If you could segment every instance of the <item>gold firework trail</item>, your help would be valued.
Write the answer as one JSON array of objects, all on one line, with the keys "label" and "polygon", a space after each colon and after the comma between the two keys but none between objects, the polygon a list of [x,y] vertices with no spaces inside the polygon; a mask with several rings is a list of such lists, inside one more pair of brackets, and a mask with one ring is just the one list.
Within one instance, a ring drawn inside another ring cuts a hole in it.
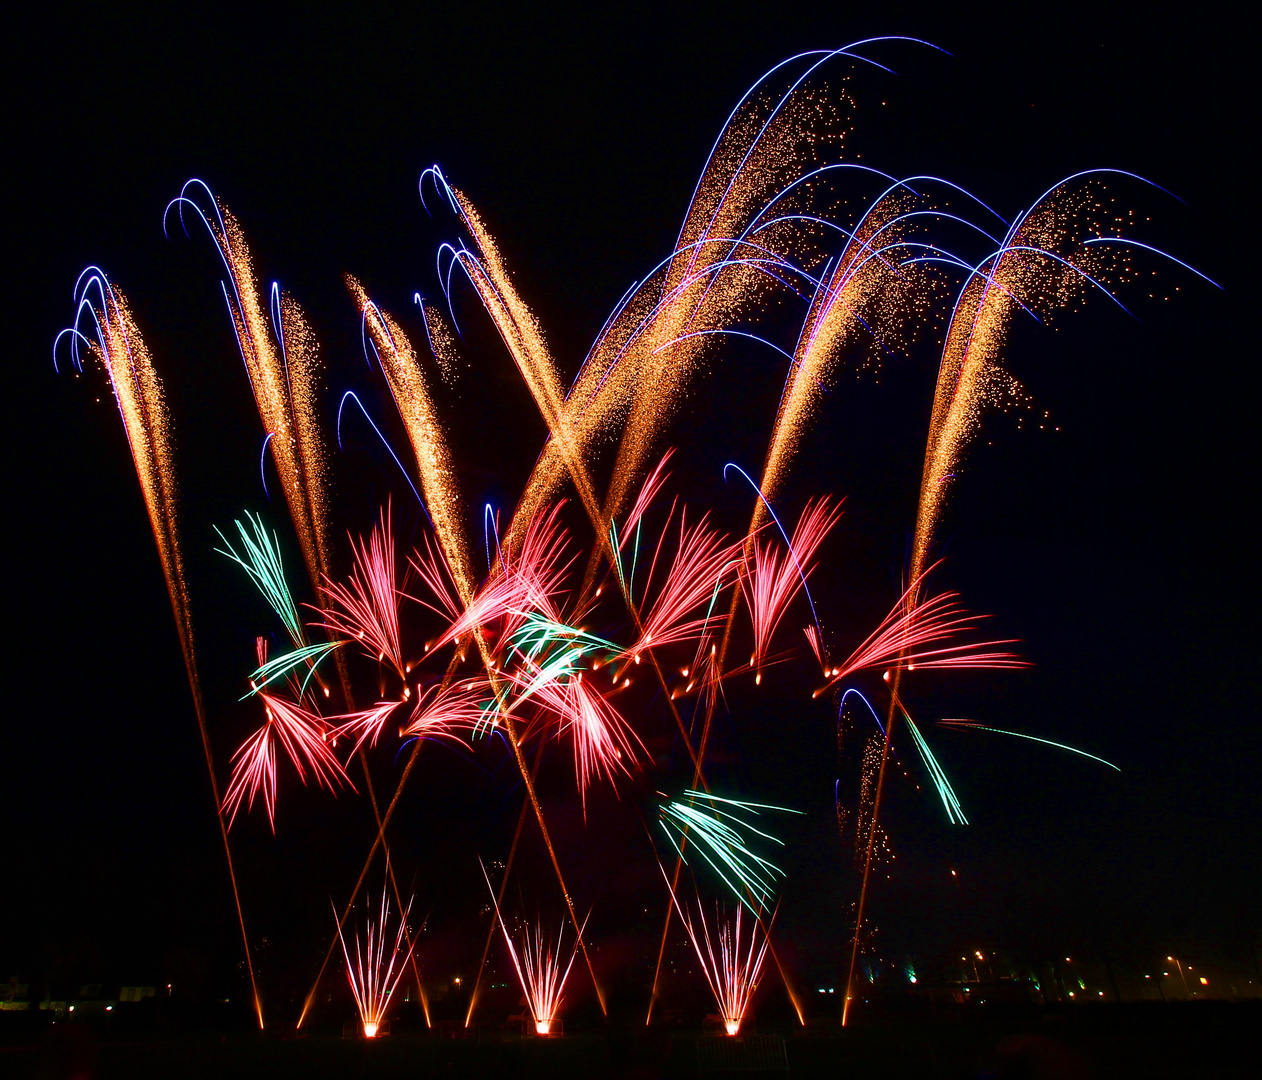
[{"label": "gold firework trail", "polygon": [[[599,521],[600,515],[595,493],[587,469],[583,445],[575,436],[565,408],[565,394],[537,318],[516,290],[494,241],[468,198],[458,190],[449,186],[439,175],[435,180],[442,183],[477,248],[476,253],[463,246],[458,249],[446,246],[452,258],[460,263],[492,320],[534,400],[548,429],[551,443],[557,447],[561,460],[593,522]],[[531,518],[518,512],[509,531],[509,548],[516,544]]]},{"label": "gold firework trail", "polygon": [[[792,356],[767,451],[759,487],[765,500],[773,501],[841,359],[861,342],[888,351],[905,337],[905,323],[926,311],[931,290],[921,265],[903,265],[914,250],[907,237],[917,220],[916,204],[904,181],[877,199],[847,236],[845,248],[820,279]],[[750,532],[767,521],[766,503],[756,499]]]},{"label": "gold firework trail", "polygon": [[[297,304],[274,284],[270,293],[270,312],[265,314],[264,303],[248,247],[238,222],[201,181],[189,181],[166,210],[176,209],[182,222],[185,212],[195,213],[209,230],[229,277],[223,289],[239,349],[300,545],[312,584],[319,597],[332,568],[327,530],[327,458],[317,419],[318,359],[316,341]],[[191,196],[203,191],[212,206],[209,213]]]},{"label": "gold firework trail", "polygon": [[[1115,169],[1073,175],[1047,191],[1011,224],[1000,248],[975,267],[970,267],[952,313],[944,343],[929,426],[910,566],[912,582],[923,574],[934,535],[944,507],[948,487],[987,406],[999,404],[1016,382],[1000,366],[1011,322],[1020,311],[1044,321],[1094,287],[1118,303],[1111,288],[1128,277],[1131,269],[1125,253],[1098,241],[1118,240],[1113,234],[1126,220],[1104,201],[1105,176],[1120,175]],[[900,703],[901,668],[895,668],[871,816],[842,1014],[843,1027],[848,1019],[868,885],[879,829],[878,818],[892,735]],[[910,609],[920,600],[913,590],[906,601]]]},{"label": "gold firework trail", "polygon": [[1129,247],[1145,248],[1209,281],[1203,274],[1162,252],[1116,235],[1134,216],[1117,209],[1116,198],[1108,194],[1111,182],[1121,179],[1150,183],[1121,170],[1103,169],[1076,174],[1055,185],[1013,221],[999,249],[975,267],[966,267],[968,275],[954,307],[944,343],[928,433],[911,564],[913,580],[924,568],[951,481],[987,407],[1001,405],[1017,384],[1002,366],[1003,349],[1013,318],[1022,312],[1044,323],[1094,292],[1123,307],[1115,294],[1116,287],[1134,279],[1135,271],[1129,256]]},{"label": "gold firework trail", "polygon": [[649,312],[627,334],[612,363],[630,362],[637,373],[637,389],[621,439],[605,506],[607,517],[614,517],[646,466],[657,439],[704,365],[711,339],[733,331],[733,323],[772,291],[806,289],[806,277],[799,268],[816,250],[811,237],[794,215],[810,186],[801,184],[826,153],[836,154],[850,129],[839,107],[851,104],[847,94],[823,94],[809,80],[822,64],[845,51],[819,54],[777,94],[769,80],[791,69],[781,64],[750,89],[725,123],[700,178],[671,257],[659,279],[650,281],[661,293]]},{"label": "gold firework trail", "polygon": [[444,432],[435,410],[425,376],[415,349],[399,324],[372,301],[358,281],[348,275],[346,281],[360,313],[412,446],[424,494],[425,504],[441,548],[454,577],[461,601],[467,606],[472,599],[476,579],[470,560],[459,486]]},{"label": "gold firework trail", "polygon": [[[81,274],[75,288],[76,324],[57,338],[69,336],[74,367],[82,371],[80,345],[86,343],[107,374],[122,420],[159,555],[177,629],[200,733],[235,900],[258,1023],[263,1028],[263,1016],[213,761],[195,653],[190,606],[179,539],[176,478],[173,461],[169,416],[162,388],[150,354],[124,296],[99,268],[90,267]],[[85,316],[92,319],[95,340],[86,337],[77,328]]]}]

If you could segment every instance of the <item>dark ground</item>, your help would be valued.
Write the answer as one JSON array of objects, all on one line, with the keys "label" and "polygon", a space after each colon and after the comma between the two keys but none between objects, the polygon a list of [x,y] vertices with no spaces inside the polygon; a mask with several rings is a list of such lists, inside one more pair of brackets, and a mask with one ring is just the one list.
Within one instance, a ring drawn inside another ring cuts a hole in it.
[{"label": "dark ground", "polygon": [[[706,1049],[697,1031],[612,1026],[605,1031],[546,1040],[482,1031],[458,1040],[416,1033],[369,1042],[326,1035],[289,1038],[243,1034],[149,1034],[139,1037],[65,1022],[36,1031],[5,1023],[0,1046],[0,1074],[10,1077],[144,1080],[149,1077],[214,1078],[243,1077],[480,1077],[683,1077],[731,1074],[701,1068]],[[1256,1036],[1262,1016],[1257,1003],[1208,1003],[1104,1006],[1065,1010],[1033,1009],[1005,1015],[939,1013],[935,1018],[867,1020],[843,1032],[835,1023],[784,1032],[791,1077],[1027,1077],[1032,1078],[1177,1077],[1181,1080],[1256,1075]]]}]

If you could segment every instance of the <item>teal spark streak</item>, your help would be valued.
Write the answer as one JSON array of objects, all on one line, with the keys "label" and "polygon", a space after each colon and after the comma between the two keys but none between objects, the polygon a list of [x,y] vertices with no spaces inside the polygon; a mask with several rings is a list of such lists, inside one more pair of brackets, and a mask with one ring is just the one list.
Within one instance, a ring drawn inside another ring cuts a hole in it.
[{"label": "teal spark streak", "polygon": [[[685,791],[686,801],[669,801],[661,806],[660,822],[670,842],[681,859],[688,861],[672,830],[682,836],[689,834],[695,851],[712,867],[738,900],[756,916],[770,902],[776,875],[783,878],[784,872],[749,848],[746,835],[728,822],[782,846],[783,842],[771,834],[757,828],[743,817],[719,808],[720,803],[756,817],[761,809],[797,814],[802,812],[787,808],[720,798],[689,789]],[[692,802],[699,799],[708,800],[712,805],[710,812],[696,807]],[[756,901],[757,909],[749,903],[751,897]]]},{"label": "teal spark streak", "polygon": [[[509,712],[535,694],[539,688],[551,682],[569,678],[587,668],[586,660],[591,654],[601,652],[615,656],[620,650],[616,644],[577,628],[548,619],[534,611],[525,615],[525,622],[511,635],[510,642],[512,649],[526,659],[533,670],[532,676],[510,707]],[[490,703],[502,709],[503,701]]]},{"label": "teal spark streak", "polygon": [[611,521],[609,535],[610,547],[612,554],[614,567],[625,595],[631,600],[639,551],[642,521],[637,521],[633,549],[633,558],[629,579],[624,573],[616,524]]},{"label": "teal spark streak", "polygon": [[505,685],[494,691],[494,696],[481,705],[481,711],[477,720],[473,727],[472,734],[474,738],[486,736],[494,725],[494,718],[507,711],[508,689]]},{"label": "teal spark streak", "polygon": [[708,629],[708,624],[718,598],[724,583],[724,577],[728,567],[736,563],[739,560],[731,560],[722,567],[717,577],[711,599],[707,608],[705,618],[700,632],[703,637]]},{"label": "teal spark streak", "polygon": [[242,567],[263,595],[285,626],[295,646],[301,647],[307,645],[294,601],[287,585],[278,541],[274,533],[270,535],[264,526],[261,517],[246,511],[245,515],[253,533],[252,537],[240,520],[234,520],[245,552],[244,557],[238,555],[221,531],[215,526],[215,531],[224,543],[227,550],[214,549]]},{"label": "teal spark streak", "polygon": [[[1041,743],[1072,752],[1099,762],[1117,771],[1122,772],[1120,768],[1107,760],[1074,747],[1047,739],[1026,734],[999,729],[979,724],[969,722],[965,724],[961,724],[957,726],[973,730],[980,730],[1007,735]],[[953,722],[945,720],[941,722],[950,726]]]},{"label": "teal spark streak", "polygon": [[546,659],[544,663],[537,665],[531,678],[514,702],[513,708],[530,698],[541,687],[552,682],[558,682],[573,675],[582,668],[577,663],[582,659],[583,650],[579,648],[558,650]]},{"label": "teal spark streak", "polygon": [[577,651],[583,655],[598,651],[604,651],[616,654],[621,650],[616,644],[580,629],[550,620],[535,612],[525,614],[525,621],[510,637],[512,647],[532,660],[551,648],[560,645],[569,651]]},{"label": "teal spark streak", "polygon": [[253,687],[249,693],[243,696],[242,700],[254,695],[271,683],[286,677],[296,669],[304,665],[308,665],[308,671],[303,681],[300,693],[305,693],[308,684],[321,660],[346,642],[334,641],[301,646],[293,651],[276,657],[266,662],[252,673],[251,680]]},{"label": "teal spark streak", "polygon": [[628,598],[633,601],[633,595],[634,581],[638,559],[638,554],[640,542],[642,520],[637,521],[633,551],[633,557],[631,570],[627,590]]},{"label": "teal spark streak", "polygon": [[969,824],[959,802],[944,772],[933,755],[921,733],[906,711],[899,709],[912,735],[922,759],[937,789],[951,824]]},{"label": "teal spark streak", "polygon": [[627,585],[623,570],[616,525],[611,522],[609,534],[610,544],[610,548],[612,553],[614,566],[624,593],[627,593]]},{"label": "teal spark streak", "polygon": [[525,620],[509,638],[510,649],[525,660],[533,675],[510,705],[507,688],[502,689],[484,705],[478,722],[475,726],[475,734],[482,734],[491,727],[493,715],[511,711],[534,695],[542,686],[572,677],[587,667],[586,660],[594,653],[617,655],[621,649],[614,643],[575,627],[549,619],[537,612],[520,613]]}]

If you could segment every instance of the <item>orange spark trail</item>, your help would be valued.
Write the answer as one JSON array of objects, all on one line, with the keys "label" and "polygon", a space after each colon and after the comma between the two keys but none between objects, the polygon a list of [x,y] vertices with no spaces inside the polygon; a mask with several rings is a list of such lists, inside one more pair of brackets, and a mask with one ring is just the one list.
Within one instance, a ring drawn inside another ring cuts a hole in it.
[{"label": "orange spark trail", "polygon": [[96,280],[103,306],[94,309],[99,337],[91,347],[108,375],[123,422],[158,551],[177,628],[202,742],[239,920],[255,1008],[260,1030],[264,1022],[214,765],[194,647],[194,637],[178,531],[176,479],[172,457],[169,419],[162,388],[149,353],[122,292],[100,274]]},{"label": "orange spark trail", "polygon": [[[794,351],[765,458],[760,487],[766,500],[773,500],[796,453],[824,392],[845,352],[863,338],[873,338],[886,347],[904,336],[901,332],[909,317],[922,312],[923,275],[898,265],[906,256],[897,247],[907,231],[899,218],[912,202],[906,193],[898,190],[877,200],[855,228],[821,288],[815,294]],[[767,520],[766,504],[757,499],[751,523],[751,532]]]},{"label": "orange spark trail", "polygon": [[459,488],[444,432],[434,407],[425,375],[415,350],[406,334],[393,318],[374,304],[358,281],[348,275],[345,280],[364,320],[413,449],[427,509],[444,556],[454,578],[461,599],[466,605],[471,601],[475,576],[470,561]]},{"label": "orange spark trail", "polygon": [[[655,313],[634,337],[638,390],[625,426],[604,510],[612,519],[641,472],[657,438],[702,367],[710,334],[728,329],[751,302],[781,287],[770,271],[787,271],[794,255],[804,255],[812,247],[804,231],[793,222],[768,223],[755,234],[756,222],[819,157],[827,143],[842,143],[845,123],[836,109],[837,95],[830,102],[799,83],[780,96],[748,96],[723,130],[700,179],[680,233],[673,256],[660,281],[660,298]],[[793,200],[780,204],[784,210],[794,206]]]},{"label": "orange spark trail", "polygon": [[582,446],[572,433],[564,409],[565,395],[537,319],[516,291],[494,242],[471,203],[460,191],[451,189],[461,209],[461,216],[480,252],[480,259],[464,258],[463,265],[533,397],[583,504],[594,522],[600,518],[597,500],[588,474]]},{"label": "orange spark trail", "polygon": [[317,421],[317,345],[296,302],[274,290],[271,326],[265,313],[259,285],[242,229],[227,207],[219,206],[219,217],[205,220],[232,279],[232,291],[226,291],[235,334],[280,480],[314,589],[321,596],[324,579],[332,576],[326,517],[327,460]]},{"label": "orange spark trail", "polygon": [[[945,502],[948,486],[987,405],[999,403],[1014,382],[1000,366],[1012,317],[1022,310],[1045,317],[1075,301],[1089,284],[1104,288],[1104,276],[1110,269],[1118,280],[1125,277],[1129,268],[1125,257],[1089,244],[1089,237],[1102,235],[1106,225],[1122,220],[1105,211],[1091,179],[1076,188],[1065,182],[1052,189],[1014,223],[1000,249],[986,260],[967,279],[954,308],[943,347],[926,448],[910,568],[911,580],[920,581]],[[876,796],[873,807],[841,1022],[846,1025],[852,1002],[854,976],[882,792],[903,671],[901,665],[894,670]],[[910,608],[917,602],[914,589],[905,597]]]},{"label": "orange spark trail", "polygon": [[1077,184],[1067,180],[1054,188],[1017,219],[1001,248],[973,271],[956,301],[942,352],[928,434],[911,563],[912,579],[923,571],[953,474],[977,429],[985,407],[1001,404],[1015,382],[1002,368],[1003,352],[1012,318],[1024,311],[1046,322],[1094,288],[1112,297],[1111,287],[1133,274],[1125,252],[1091,244],[1093,239],[1120,226],[1127,218],[1105,206],[1103,177],[1089,174]]},{"label": "orange spark trail", "polygon": [[[826,130],[836,120],[822,101],[799,89],[762,131],[768,108],[751,103],[724,131],[694,195],[673,256],[634,289],[603,330],[568,395],[562,395],[535,320],[515,292],[484,228],[464,195],[454,192],[464,219],[484,255],[479,269],[464,266],[531,388],[552,434],[523,492],[510,542],[516,542],[524,522],[554,497],[567,469],[574,479],[599,535],[604,535],[642,471],[656,441],[701,368],[712,335],[726,331],[754,299],[778,285],[768,268],[791,272],[786,262],[803,244],[802,230],[791,224],[768,224],[756,238],[745,238],[760,210],[819,153],[819,145],[835,137]],[[598,438],[612,434],[626,416],[609,489],[599,514],[576,474]]]}]

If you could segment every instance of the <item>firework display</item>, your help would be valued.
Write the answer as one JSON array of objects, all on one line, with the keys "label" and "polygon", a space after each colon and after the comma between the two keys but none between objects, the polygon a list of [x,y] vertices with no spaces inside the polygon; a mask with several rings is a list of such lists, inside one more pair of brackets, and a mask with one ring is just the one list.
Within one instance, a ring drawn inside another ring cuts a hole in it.
[{"label": "firework display", "polygon": [[[710,782],[707,757],[716,725],[739,724],[729,698],[775,684],[780,665],[810,672],[801,706],[826,696],[838,733],[862,731],[857,801],[833,792],[839,828],[862,878],[852,919],[837,913],[837,939],[851,954],[842,1013],[849,1011],[872,864],[888,862],[888,836],[879,819],[889,763],[899,753],[927,778],[950,825],[968,825],[960,798],[906,704],[904,682],[963,670],[1024,668],[1013,639],[983,640],[957,592],[929,590],[944,507],[986,410],[1023,398],[1004,361],[1012,322],[1025,316],[1045,321],[1097,294],[1118,305],[1140,262],[1170,258],[1128,237],[1117,193],[1147,183],[1116,169],[1079,173],[1054,185],[1011,223],[946,179],[888,176],[846,157],[844,137],[850,90],[830,89],[823,76],[845,65],[871,66],[880,39],[794,57],[768,72],[738,103],[713,146],[672,251],[635,284],[612,311],[567,389],[542,329],[474,202],[435,165],[420,177],[420,201],[456,235],[436,251],[443,305],[419,297],[414,330],[376,304],[359,278],[344,278],[368,363],[411,453],[384,440],[408,487],[376,499],[366,536],[339,517],[330,434],[317,341],[306,316],[278,284],[263,288],[241,223],[202,181],[190,180],[166,209],[167,232],[207,233],[225,271],[221,289],[260,422],[265,487],[269,460],[283,497],[266,516],[249,511],[218,530],[219,551],[260,593],[284,636],[255,633],[255,667],[241,671],[238,710],[257,728],[234,748],[209,722],[197,664],[168,412],[156,368],[122,292],[94,267],[75,285],[76,318],[54,348],[81,369],[86,348],[103,366],[122,416],[174,612],[228,862],[259,1024],[265,987],[256,987],[239,880],[229,840],[259,806],[272,835],[284,832],[295,782],[347,801],[367,796],[374,825],[356,882],[338,882],[333,936],[297,1020],[304,1023],[339,944],[364,1037],[384,1035],[395,990],[411,965],[428,1022],[424,951],[414,939],[389,852],[406,839],[394,821],[425,744],[439,739],[480,760],[506,763],[522,806],[510,850],[469,856],[506,856],[493,903],[465,1023],[472,1021],[497,925],[538,1035],[555,1034],[572,968],[608,1012],[581,884],[564,875],[573,830],[551,818],[537,783],[563,767],[578,821],[604,796],[644,824],[649,843],[625,856],[661,870],[664,921],[647,1013],[660,996],[672,916],[678,920],[729,1036],[743,1029],[769,955],[800,1020],[804,1014],[772,935],[784,871],[773,860],[805,806],[827,805],[830,792],[803,792],[803,806],[778,807]],[[828,541],[843,519],[839,497],[816,492],[784,526],[786,478],[841,369],[870,367],[921,334],[942,337],[905,583],[879,625],[844,625],[844,613],[818,610],[810,588],[828,572]],[[487,317],[547,434],[511,514],[474,513],[437,391],[465,366],[454,298],[462,279]],[[742,509],[735,536],[674,493],[672,423],[734,340],[753,341],[784,387],[765,409],[769,435],[760,471],[724,469]],[[529,924],[505,905],[527,828],[542,842],[558,911]],[[349,949],[346,927],[374,863],[386,876],[376,916]],[[964,720],[940,719],[943,730],[1001,733],[1111,763],[1055,740]],[[275,507],[285,506],[308,580],[292,581]],[[389,797],[379,801],[372,761],[397,760]],[[683,747],[684,785],[662,759],[664,737]],[[420,506],[415,535],[401,528],[404,497]],[[675,869],[657,861],[663,837]]]}]

